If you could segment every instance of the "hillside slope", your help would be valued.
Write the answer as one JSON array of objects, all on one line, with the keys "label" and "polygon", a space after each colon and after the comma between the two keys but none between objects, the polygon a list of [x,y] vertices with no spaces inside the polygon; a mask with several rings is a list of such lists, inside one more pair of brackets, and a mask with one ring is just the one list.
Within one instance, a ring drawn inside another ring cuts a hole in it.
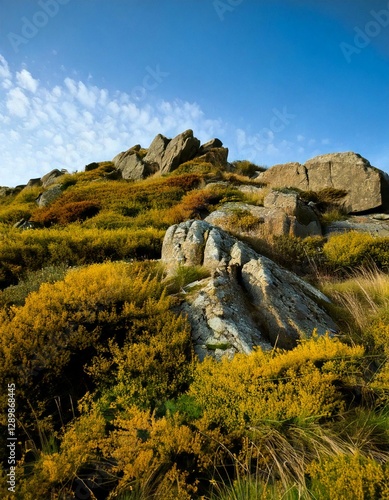
[{"label": "hillside slope", "polygon": [[[1,395],[2,459],[0,494],[3,499],[72,498],[171,499],[282,498],[349,499],[351,490],[357,499],[389,498],[389,428],[388,424],[389,364],[389,220],[384,201],[367,206],[369,189],[367,183],[362,214],[350,213],[351,186],[319,185],[314,192],[294,185],[286,174],[284,185],[272,186],[271,173],[247,161],[228,163],[228,151],[217,138],[201,145],[190,130],[170,140],[159,134],[147,150],[138,145],[108,161],[90,164],[82,172],[70,174],[57,169],[18,188],[0,188],[0,373],[6,384],[15,384],[17,435],[15,469],[11,469],[7,445],[9,394]],[[372,177],[385,198],[385,178],[364,164],[367,177]],[[345,168],[353,169],[347,152]]]}]

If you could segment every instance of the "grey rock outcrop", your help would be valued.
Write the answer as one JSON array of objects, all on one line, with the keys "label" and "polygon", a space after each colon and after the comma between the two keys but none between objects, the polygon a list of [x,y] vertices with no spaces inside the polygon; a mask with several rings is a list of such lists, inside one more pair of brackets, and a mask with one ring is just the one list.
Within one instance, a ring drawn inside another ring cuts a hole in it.
[{"label": "grey rock outcrop", "polygon": [[193,290],[187,289],[186,300],[181,309],[187,314],[192,327],[192,333],[196,351],[201,358],[208,354],[217,356],[230,355],[236,352],[247,352],[255,346],[260,346],[265,349],[275,345],[284,348],[293,348],[298,340],[312,334],[315,328],[320,335],[329,330],[337,330],[334,322],[318,303],[330,302],[322,293],[292,273],[282,268],[269,259],[258,254],[242,242],[234,238],[222,230],[204,221],[190,221],[169,227],[164,238],[162,253],[162,260],[168,272],[172,274],[179,264],[185,266],[202,265],[212,273],[212,278],[197,283]]},{"label": "grey rock outcrop", "polygon": [[322,235],[322,231],[320,221],[316,213],[312,207],[302,201],[296,193],[283,193],[279,191],[271,191],[264,199],[264,208],[281,210],[287,215],[288,219],[289,233],[285,234],[302,237]]},{"label": "grey rock outcrop", "polygon": [[276,165],[258,175],[258,180],[272,187],[295,187],[305,191],[319,191],[325,188],[333,188],[348,192],[343,201],[344,208],[350,213],[363,212],[381,208],[385,209],[389,208],[389,178],[387,174],[371,166],[367,160],[358,154],[351,152],[334,153],[318,156],[308,161],[303,165],[296,163],[289,163],[282,165]]},{"label": "grey rock outcrop", "polygon": [[138,145],[131,148],[127,151],[119,154],[112,160],[117,170],[119,170],[123,179],[132,180],[138,180],[143,179],[147,177],[156,171],[152,164],[144,161],[138,154],[141,146]]},{"label": "grey rock outcrop", "polygon": [[217,275],[193,284],[201,287],[200,291],[191,292],[188,286],[187,300],[182,303],[181,310],[188,317],[192,327],[192,337],[196,354],[202,359],[211,353],[218,359],[225,356],[232,357],[236,352],[250,353],[255,346],[259,346],[264,350],[269,350],[273,347],[264,337],[251,315],[242,315],[242,311],[246,311],[247,305],[246,300],[238,283],[226,272],[219,272]]},{"label": "grey rock outcrop", "polygon": [[144,161],[148,163],[156,163],[160,169],[162,165],[165,152],[167,146],[171,140],[161,134],[158,134],[151,143],[147,153],[145,157],[144,156]]},{"label": "grey rock outcrop", "polygon": [[46,188],[55,183],[59,177],[64,176],[62,175],[68,174],[68,171],[65,169],[62,170],[54,169],[53,170],[43,176],[40,180],[43,187]]},{"label": "grey rock outcrop", "polygon": [[325,229],[325,236],[335,233],[341,233],[355,231],[370,234],[374,236],[385,237],[389,237],[389,214],[371,214],[369,215],[356,215],[350,216],[347,220],[335,221],[328,224]]},{"label": "grey rock outcrop", "polygon": [[62,189],[61,185],[57,184],[56,184],[45,191],[38,196],[36,200],[38,206],[43,207],[47,206],[48,205],[54,201],[62,195]]},{"label": "grey rock outcrop", "polygon": [[26,188],[34,187],[38,187],[42,186],[42,182],[40,178],[34,178],[29,180],[26,186]]},{"label": "grey rock outcrop", "polygon": [[168,173],[176,169],[181,164],[194,158],[199,150],[200,145],[200,141],[193,136],[193,131],[189,129],[177,136],[168,143],[163,155],[161,166],[161,174]]},{"label": "grey rock outcrop", "polygon": [[321,223],[313,209],[302,202],[299,198],[297,194],[291,193],[286,194],[274,191],[268,194],[264,200],[264,206],[256,206],[239,202],[230,202],[223,205],[218,209],[206,217],[206,221],[227,231],[237,232],[241,235],[264,239],[272,238],[276,236],[286,235],[303,237],[310,236],[318,236],[322,235]]},{"label": "grey rock outcrop", "polygon": [[28,221],[24,219],[22,219],[13,225],[14,228],[16,228],[24,230],[34,229],[38,227],[34,222]]},{"label": "grey rock outcrop", "polygon": [[193,135],[193,131],[189,129],[182,133],[171,139],[159,134],[154,139],[150,145],[145,155],[141,158],[138,154],[141,145],[137,145],[124,152],[118,154],[112,161],[117,169],[121,172],[124,179],[129,179],[138,180],[146,177],[158,171],[163,174],[169,173],[175,170],[182,164],[195,158],[201,161],[207,162],[227,168],[228,149],[222,147],[222,142],[215,138],[200,146],[200,141]]},{"label": "grey rock outcrop", "polygon": [[196,160],[210,163],[216,166],[219,166],[226,170],[228,166],[228,160],[227,162],[229,152],[228,148],[219,147],[208,149],[205,153],[196,156]]},{"label": "grey rock outcrop", "polygon": [[207,142],[202,145],[201,146],[198,151],[198,155],[200,156],[208,152],[213,149],[217,148],[221,148],[223,145],[222,141],[219,140],[221,139],[215,138]]}]

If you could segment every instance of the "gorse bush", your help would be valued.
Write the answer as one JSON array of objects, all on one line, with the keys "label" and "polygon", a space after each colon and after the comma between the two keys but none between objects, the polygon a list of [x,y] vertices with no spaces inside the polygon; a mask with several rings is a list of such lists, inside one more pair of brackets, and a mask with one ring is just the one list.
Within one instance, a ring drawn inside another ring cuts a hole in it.
[{"label": "gorse bush", "polygon": [[75,266],[108,260],[115,260],[135,258],[139,259],[159,257],[161,250],[164,231],[152,228],[133,230],[122,228],[114,230],[90,229],[83,228],[79,225],[74,225],[61,228],[41,229],[22,231],[10,227],[0,235],[0,286],[5,287],[16,282],[25,275],[26,270],[35,271],[47,266],[65,264],[69,266]]},{"label": "gorse bush", "polygon": [[24,219],[28,220],[33,212],[32,208],[29,208],[24,205],[11,205],[13,206],[0,207],[0,222],[7,224],[14,224],[20,220]]},{"label": "gorse bush", "polygon": [[26,188],[16,195],[4,197],[0,198],[0,223],[4,223],[8,225],[15,223],[22,219],[29,219],[31,215],[36,209],[36,200],[41,188],[29,187]]},{"label": "gorse bush", "polygon": [[0,307],[3,308],[13,305],[20,306],[24,304],[26,299],[31,292],[37,291],[42,283],[53,283],[63,279],[69,269],[66,264],[55,266],[49,266],[37,271],[28,271],[25,278],[16,285],[10,286],[3,291],[0,291]]},{"label": "gorse bush", "polygon": [[221,169],[208,162],[205,162],[201,160],[194,159],[187,162],[183,163],[174,171],[173,176],[178,175],[190,173],[194,173],[209,176],[209,175],[214,176],[221,176]]},{"label": "gorse bush", "polygon": [[389,269],[389,237],[375,237],[366,233],[361,233],[353,231],[347,233],[334,235],[329,238],[328,242],[324,245],[323,250],[324,254],[330,265],[336,268],[354,268],[360,266],[369,266],[373,263],[382,269]]},{"label": "gorse bush", "polygon": [[[133,391],[145,390],[149,398],[162,398],[157,387],[160,382],[171,397],[177,388],[173,383],[175,370],[180,364],[180,355],[184,363],[190,355],[188,331],[183,320],[178,320],[170,310],[170,299],[164,295],[164,288],[157,276],[149,277],[152,268],[133,264],[119,263],[108,263],[69,271],[63,280],[53,284],[43,283],[38,291],[30,293],[23,306],[15,307],[2,313],[0,329],[1,374],[4,380],[13,380],[18,386],[20,418],[29,414],[23,403],[32,397],[37,407],[34,411],[39,414],[41,404],[60,393],[66,367],[73,366],[67,375],[76,388],[76,377],[81,374],[89,359],[103,354],[105,348],[110,352],[111,368],[124,352],[124,358],[116,364],[120,366],[126,361],[126,375],[130,374],[134,385],[138,377],[149,367],[148,377],[140,377],[143,383],[148,380],[147,384]],[[163,379],[163,358],[168,355],[173,356],[167,369],[167,379]],[[115,343],[125,349],[119,353]],[[181,353],[175,353],[175,341]],[[83,360],[76,369],[76,359]],[[100,370],[99,379],[103,378],[104,370]],[[104,358],[96,358],[95,364],[100,360],[102,364]],[[155,382],[152,376],[153,371],[156,375]],[[142,360],[148,361],[142,366]],[[181,375],[187,372],[181,369]]]},{"label": "gorse bush", "polygon": [[349,500],[351,497],[356,500],[364,500],[389,499],[389,470],[384,466],[371,459],[356,454],[351,456],[341,454],[337,456],[329,458],[324,458],[319,462],[314,462],[308,467],[308,471],[312,479],[312,484],[311,491],[316,498],[332,500]]},{"label": "gorse bush", "polygon": [[348,347],[325,336],[308,342],[304,342],[290,352],[275,351],[272,356],[259,350],[250,356],[236,355],[232,361],[223,360],[219,363],[209,359],[200,364],[190,390],[190,394],[204,410],[203,424],[208,426],[222,425],[227,434],[258,426],[268,422],[279,422],[293,420],[317,420],[339,413],[343,408],[342,396],[335,382],[340,378],[346,379],[354,361],[363,356],[363,349]]},{"label": "gorse bush", "polygon": [[[81,484],[88,484],[93,494],[114,498],[134,494],[144,497],[182,499],[199,498],[213,494],[212,498],[233,498],[240,493],[261,494],[258,498],[288,497],[288,491],[310,499],[310,492],[320,498],[333,498],[332,476],[338,466],[339,495],[353,488],[366,494],[386,492],[388,485],[385,466],[368,455],[369,445],[360,446],[355,439],[361,428],[366,436],[372,436],[378,424],[377,418],[363,421],[354,417],[345,425],[345,418],[350,411],[348,391],[360,385],[362,378],[363,348],[347,346],[330,337],[317,337],[303,342],[292,351],[256,352],[219,363],[209,359],[188,369],[185,335],[178,333],[186,330],[178,317],[174,322],[150,311],[147,331],[145,322],[142,335],[136,320],[124,346],[113,341],[87,368],[97,387],[80,404],[81,415],[60,432],[60,450],[38,452],[33,475],[19,478],[23,491],[40,490],[43,495],[53,487],[73,494]],[[377,456],[385,458],[387,440],[376,440]],[[347,428],[343,434],[335,431],[337,425]],[[232,485],[225,490],[220,482]],[[349,467],[354,467],[356,473],[348,473]]]}]

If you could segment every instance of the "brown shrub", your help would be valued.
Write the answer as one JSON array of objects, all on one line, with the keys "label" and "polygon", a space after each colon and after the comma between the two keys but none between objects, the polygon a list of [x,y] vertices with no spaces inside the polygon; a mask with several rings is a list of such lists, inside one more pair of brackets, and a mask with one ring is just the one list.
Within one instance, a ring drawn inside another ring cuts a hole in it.
[{"label": "brown shrub", "polygon": [[91,201],[80,201],[76,202],[71,202],[63,205],[59,204],[55,206],[45,208],[40,211],[37,211],[32,218],[33,222],[41,223],[45,226],[49,226],[55,224],[65,225],[72,222],[81,221],[94,216],[98,213],[101,207],[98,203]]}]

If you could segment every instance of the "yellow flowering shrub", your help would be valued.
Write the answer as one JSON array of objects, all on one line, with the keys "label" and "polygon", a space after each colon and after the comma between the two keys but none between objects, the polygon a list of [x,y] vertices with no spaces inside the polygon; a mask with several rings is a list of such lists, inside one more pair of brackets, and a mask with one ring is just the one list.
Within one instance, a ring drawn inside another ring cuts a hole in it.
[{"label": "yellow flowering shrub", "polygon": [[345,407],[339,387],[339,379],[344,384],[354,382],[354,375],[347,374],[363,355],[363,348],[347,346],[336,340],[323,336],[304,341],[294,349],[288,352],[277,350],[269,353],[258,350],[249,356],[237,355],[231,360],[224,359],[220,364],[209,358],[198,366],[189,393],[204,410],[203,422],[209,427],[216,425],[220,426],[228,433],[273,421],[318,419],[339,413]]},{"label": "yellow flowering shrub", "polygon": [[191,475],[191,468],[196,467],[196,461],[206,450],[203,438],[189,427],[169,418],[157,418],[149,412],[132,407],[127,410],[125,415],[115,420],[115,428],[101,446],[104,455],[113,459],[115,464],[111,472],[121,478],[118,485],[109,498],[116,498],[115,494],[137,488],[160,500],[167,498],[172,500],[177,499],[190,500],[192,494],[196,492],[196,476]]},{"label": "yellow flowering shrub", "polygon": [[366,500],[389,499],[389,475],[387,470],[378,462],[364,457],[357,454],[351,455],[340,455],[313,462],[307,469],[312,481],[311,491],[315,498],[326,500]]},{"label": "yellow flowering shrub", "polygon": [[[175,376],[174,370],[186,362],[191,353],[188,328],[183,320],[178,318],[170,311],[171,299],[165,295],[163,286],[154,265],[121,263],[97,264],[69,271],[63,280],[53,284],[43,283],[37,292],[30,293],[23,306],[12,306],[8,312],[1,311],[2,321],[0,325],[0,372],[3,378],[17,383],[19,392],[20,417],[29,413],[26,407],[26,397],[35,398],[37,404],[62,391],[68,386],[76,383],[77,377],[85,377],[84,368],[94,357],[105,356],[109,345],[125,345],[123,353],[116,347],[111,348],[112,363],[121,366],[126,363],[122,370],[129,370],[142,389],[138,397],[163,399],[163,390],[175,391],[187,372],[183,367]],[[68,366],[73,368],[67,374],[68,384],[62,379]],[[146,362],[141,367],[140,358]]]},{"label": "yellow flowering shrub", "polygon": [[[85,228],[76,224],[62,228],[38,229],[23,231],[13,228],[8,228],[0,232],[0,286],[8,286],[25,275],[27,270],[32,271],[51,265],[65,264],[73,266],[106,261],[133,258],[154,258],[160,256],[164,231],[150,227],[141,229],[130,229],[121,227],[114,230],[94,228]],[[2,269],[5,277],[2,280]]]},{"label": "yellow flowering shrub", "polygon": [[375,263],[379,268],[389,269],[389,237],[376,237],[366,233],[353,231],[342,234],[336,234],[330,237],[328,241],[323,248],[324,254],[330,265],[337,267],[355,267]]}]

